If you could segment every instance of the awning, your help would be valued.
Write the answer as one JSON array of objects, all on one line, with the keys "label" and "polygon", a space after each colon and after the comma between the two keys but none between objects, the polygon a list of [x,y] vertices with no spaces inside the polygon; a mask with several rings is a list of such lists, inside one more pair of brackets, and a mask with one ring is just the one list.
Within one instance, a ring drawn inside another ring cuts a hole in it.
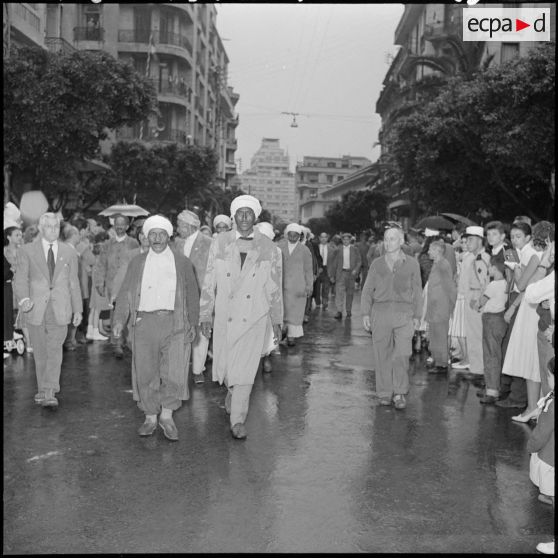
[{"label": "awning", "polygon": [[386,208],[390,210],[399,207],[411,205],[409,200],[396,200],[398,201],[391,202]]}]

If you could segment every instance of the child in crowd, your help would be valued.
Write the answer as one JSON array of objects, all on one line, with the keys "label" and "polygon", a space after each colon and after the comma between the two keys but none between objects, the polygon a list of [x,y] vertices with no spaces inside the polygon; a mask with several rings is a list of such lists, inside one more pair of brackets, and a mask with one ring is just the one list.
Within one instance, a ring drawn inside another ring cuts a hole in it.
[{"label": "child in crowd", "polygon": [[[540,489],[538,499],[542,502],[554,506],[555,485],[554,480],[555,456],[554,423],[555,419],[554,398],[554,389],[538,401],[538,406],[541,410],[535,429],[531,432],[527,445],[527,451],[531,454],[529,479]],[[536,548],[540,552],[546,554],[554,554],[554,541],[543,543],[539,543]],[[554,377],[555,357],[548,362],[548,371]]]},{"label": "child in crowd", "polygon": [[[109,339],[99,331],[100,312],[111,308],[106,296],[101,296],[95,288],[91,288],[90,297],[88,322],[86,338],[92,340],[103,341]],[[94,239],[93,253],[97,260],[99,259],[104,242],[109,238],[107,233],[102,232],[97,234]],[[93,265],[92,272],[92,285],[95,284],[96,265]]]},{"label": "child in crowd", "polygon": [[502,259],[497,255],[492,255],[490,260],[489,273],[491,281],[486,287],[477,304],[478,311],[482,312],[482,333],[485,388],[480,400],[481,404],[493,404],[498,401],[502,366],[502,343],[507,330],[507,324],[504,318],[507,300],[507,282],[505,276],[505,266]]}]

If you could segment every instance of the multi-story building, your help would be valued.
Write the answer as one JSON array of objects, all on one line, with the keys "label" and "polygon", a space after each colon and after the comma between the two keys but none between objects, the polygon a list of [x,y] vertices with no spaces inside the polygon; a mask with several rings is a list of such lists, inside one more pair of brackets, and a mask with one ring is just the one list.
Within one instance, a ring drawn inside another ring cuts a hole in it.
[{"label": "multi-story building", "polygon": [[129,61],[138,71],[151,79],[157,91],[160,115],[132,128],[116,130],[115,139],[141,139],[147,141],[172,141],[214,148],[219,157],[218,179],[222,187],[226,187],[236,171],[234,154],[236,150],[235,130],[238,124],[235,106],[239,97],[227,83],[229,60],[216,27],[217,8],[211,4],[172,3],[128,4],[115,3],[47,4],[7,3],[8,39],[5,30],[4,49],[10,40],[16,43],[38,46],[59,52],[70,52],[75,49],[91,51],[102,50],[109,52],[116,58]]},{"label": "multi-story building", "polygon": [[[383,81],[383,88],[376,103],[376,112],[381,116],[382,122],[379,138],[382,152],[379,161],[385,163],[383,171],[374,187],[392,199],[389,207],[391,217],[405,222],[409,219],[410,201],[405,186],[384,179],[389,170],[385,141],[395,120],[413,107],[408,101],[419,101],[419,95],[427,94],[426,83],[436,90],[436,77],[472,72],[484,65],[502,63],[519,56],[523,56],[538,43],[532,42],[462,42],[462,25],[463,5],[453,3],[443,4],[426,4],[407,4],[396,30],[394,43],[400,46]],[[547,7],[551,9],[550,26],[551,39],[555,41],[555,3],[507,3],[505,8],[522,7]],[[478,8],[492,8],[504,6],[503,4],[479,4]]]},{"label": "multi-story building", "polygon": [[295,181],[294,175],[290,170],[290,162],[288,154],[280,146],[279,139],[263,138],[259,149],[252,158],[250,167],[240,175],[241,181],[241,190],[259,199],[264,209],[268,210],[274,218],[274,222],[280,222],[285,223],[297,221],[296,210]]},{"label": "multi-story building", "polygon": [[298,218],[303,224],[311,218],[319,218],[324,216],[326,212],[342,195],[325,198],[324,194],[349,175],[371,164],[370,160],[364,157],[355,157],[348,155],[337,157],[304,156],[302,161],[297,163],[295,176],[298,196]]}]

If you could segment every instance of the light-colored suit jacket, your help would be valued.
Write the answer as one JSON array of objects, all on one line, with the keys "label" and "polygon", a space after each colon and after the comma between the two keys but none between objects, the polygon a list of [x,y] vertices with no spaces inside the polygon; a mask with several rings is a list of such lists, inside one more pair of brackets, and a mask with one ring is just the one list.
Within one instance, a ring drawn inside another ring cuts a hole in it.
[{"label": "light-colored suit jacket", "polygon": [[40,325],[43,321],[48,303],[51,302],[56,322],[60,325],[66,325],[71,321],[73,313],[82,312],[82,300],[78,272],[78,256],[76,251],[70,246],[58,240],[58,250],[53,278],[51,283],[46,259],[40,237],[33,242],[21,246],[17,254],[16,271],[14,279],[14,288],[18,302],[29,297],[35,306],[26,314],[27,321],[32,325]]},{"label": "light-colored suit jacket", "polygon": [[[340,246],[337,251],[334,263],[331,269],[328,266],[328,273],[331,279],[337,281],[341,281],[343,274],[343,252],[344,246]],[[356,274],[360,271],[361,265],[361,258],[360,253],[357,247],[353,245],[350,245],[350,270]]]}]

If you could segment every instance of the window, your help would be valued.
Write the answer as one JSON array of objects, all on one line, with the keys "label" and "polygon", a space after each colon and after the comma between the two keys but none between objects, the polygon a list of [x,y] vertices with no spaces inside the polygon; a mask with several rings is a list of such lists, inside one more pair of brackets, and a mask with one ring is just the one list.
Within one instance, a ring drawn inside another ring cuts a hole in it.
[{"label": "window", "polygon": [[327,162],[327,167],[330,168],[336,168],[336,163],[334,162]]},{"label": "window", "polygon": [[96,5],[87,5],[83,7],[83,19],[85,30],[85,35],[83,38],[86,40],[101,40],[101,7]]},{"label": "window", "polygon": [[326,179],[329,184],[332,184],[334,179],[334,176],[332,175],[328,175],[327,174]]},{"label": "window", "polygon": [[519,57],[519,43],[502,43],[501,52],[501,63],[504,63],[515,58]]}]

